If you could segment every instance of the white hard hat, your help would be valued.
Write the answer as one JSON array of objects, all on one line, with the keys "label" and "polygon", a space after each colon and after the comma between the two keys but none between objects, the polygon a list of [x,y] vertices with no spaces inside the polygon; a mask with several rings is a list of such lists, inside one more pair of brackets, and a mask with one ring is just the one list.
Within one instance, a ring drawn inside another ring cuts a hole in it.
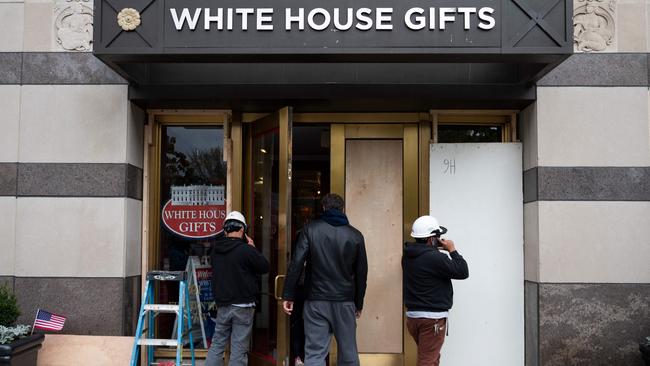
[{"label": "white hard hat", "polygon": [[228,221],[233,220],[241,222],[245,227],[246,225],[246,221],[244,217],[240,212],[236,211],[231,211],[233,212],[228,213],[224,221],[224,223]]},{"label": "white hard hat", "polygon": [[438,220],[432,216],[426,215],[418,218],[413,222],[412,228],[411,237],[416,238],[427,238],[433,236],[438,236],[443,234],[447,232],[447,229],[439,225]]}]

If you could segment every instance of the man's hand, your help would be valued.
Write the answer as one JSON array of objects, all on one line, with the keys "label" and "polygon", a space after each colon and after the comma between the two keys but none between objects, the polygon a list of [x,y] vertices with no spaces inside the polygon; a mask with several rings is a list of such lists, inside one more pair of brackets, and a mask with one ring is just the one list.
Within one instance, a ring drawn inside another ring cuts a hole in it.
[{"label": "man's hand", "polygon": [[362,310],[356,310],[355,313],[356,319],[359,319],[360,318],[362,314]]},{"label": "man's hand", "polygon": [[255,247],[255,245],[252,239],[253,238],[251,238],[246,234],[245,233],[245,237],[247,241],[248,245]]},{"label": "man's hand", "polygon": [[287,300],[283,301],[283,310],[286,314],[291,315],[293,308],[294,302],[292,301],[285,301]]},{"label": "man's hand", "polygon": [[444,239],[440,238],[439,241],[444,250],[448,251],[450,253],[454,251],[456,251],[455,245],[453,241],[448,239]]}]

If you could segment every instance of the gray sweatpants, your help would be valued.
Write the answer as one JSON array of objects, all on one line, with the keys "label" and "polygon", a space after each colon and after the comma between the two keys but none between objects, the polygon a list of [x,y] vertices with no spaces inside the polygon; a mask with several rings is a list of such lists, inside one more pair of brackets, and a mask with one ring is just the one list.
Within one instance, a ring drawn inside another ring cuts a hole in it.
[{"label": "gray sweatpants", "polygon": [[229,366],[246,366],[248,363],[248,354],[255,310],[255,308],[251,307],[244,308],[231,306],[222,306],[218,308],[215,330],[211,345],[208,351],[205,366],[224,366],[224,353],[228,340],[230,340],[230,351]]},{"label": "gray sweatpants", "polygon": [[359,360],[356,339],[356,309],[353,302],[317,301],[307,300],[304,306],[305,348],[305,366],[324,366],[326,357],[329,351],[330,341],[333,333],[337,341],[337,366],[359,366]]}]

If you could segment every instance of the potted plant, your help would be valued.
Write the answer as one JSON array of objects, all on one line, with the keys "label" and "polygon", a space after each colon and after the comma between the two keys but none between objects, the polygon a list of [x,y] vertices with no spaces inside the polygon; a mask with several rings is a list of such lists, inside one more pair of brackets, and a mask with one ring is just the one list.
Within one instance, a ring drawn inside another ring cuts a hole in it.
[{"label": "potted plant", "polygon": [[650,337],[646,337],[645,341],[639,344],[639,349],[641,353],[646,366],[650,366]]},{"label": "potted plant", "polygon": [[4,285],[0,285],[0,366],[10,365],[13,366],[36,366],[38,351],[41,347],[45,336],[41,334],[30,335],[31,327],[28,325],[15,325],[16,320],[20,314],[17,304],[17,300],[14,294]]}]

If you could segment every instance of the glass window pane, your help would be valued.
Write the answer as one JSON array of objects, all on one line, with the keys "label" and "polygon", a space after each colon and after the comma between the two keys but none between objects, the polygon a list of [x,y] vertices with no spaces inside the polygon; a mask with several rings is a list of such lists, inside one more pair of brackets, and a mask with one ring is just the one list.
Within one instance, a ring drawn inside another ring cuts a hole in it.
[{"label": "glass window pane", "polygon": [[498,125],[438,125],[438,143],[471,143],[494,142],[502,142],[502,135],[503,127]]},{"label": "glass window pane", "polygon": [[[212,244],[215,234],[221,229],[225,211],[225,196],[227,180],[227,164],[223,160],[223,126],[163,126],[162,131],[160,179],[160,205],[161,215],[158,269],[176,271],[185,270],[189,258],[195,255],[198,259],[197,275],[202,289],[200,293],[202,304],[204,327],[207,340],[211,338],[215,326],[207,315],[214,306],[210,287],[211,269],[208,251]],[[174,303],[178,301],[178,283],[161,281],[156,303]],[[168,314],[159,314],[157,324],[158,336],[162,338],[172,338],[175,316]],[[203,348],[201,330],[197,322],[193,330],[194,339],[198,348]]]}]

